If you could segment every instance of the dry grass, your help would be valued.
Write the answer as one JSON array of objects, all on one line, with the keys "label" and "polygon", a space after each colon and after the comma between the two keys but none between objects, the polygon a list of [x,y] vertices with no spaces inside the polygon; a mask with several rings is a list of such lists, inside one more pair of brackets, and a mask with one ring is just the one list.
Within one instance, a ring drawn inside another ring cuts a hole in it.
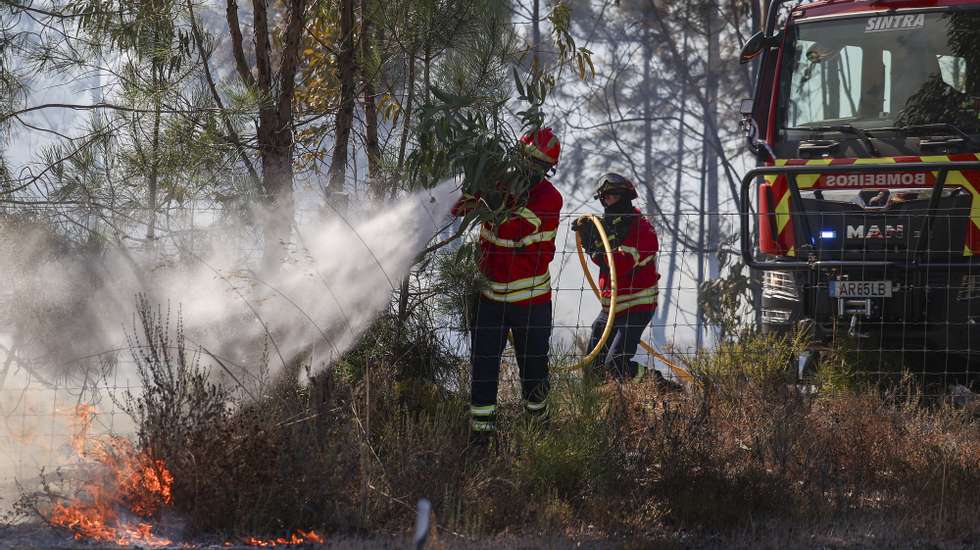
[{"label": "dry grass", "polygon": [[[339,412],[324,423],[347,437],[314,445],[294,437],[267,450],[272,461],[307,477],[306,463],[320,464],[315,470],[346,470],[349,476],[319,476],[316,488],[294,488],[296,499],[315,509],[332,506],[331,514],[310,515],[294,510],[276,516],[277,521],[331,519],[330,528],[356,527],[387,533],[412,524],[414,502],[423,496],[432,500],[440,525],[447,531],[483,535],[517,531],[570,536],[586,533],[653,538],[678,529],[735,531],[759,522],[826,523],[862,521],[888,522],[901,532],[925,538],[980,531],[976,513],[980,506],[980,423],[945,405],[924,406],[913,392],[889,393],[873,389],[843,391],[808,397],[786,389],[777,355],[793,353],[786,345],[759,340],[739,349],[722,350],[701,360],[702,387],[684,395],[661,395],[652,384],[590,388],[574,378],[560,382],[554,396],[559,412],[550,430],[525,422],[516,403],[504,408],[500,440],[490,452],[466,448],[466,403],[462,396],[443,396],[437,405],[410,407],[400,395],[393,374],[376,368],[370,396],[370,434],[366,434],[365,383],[326,374],[318,383],[348,397],[332,407]],[[267,500],[283,479],[271,479],[253,486],[246,502]],[[740,365],[764,355],[769,363],[747,377]],[[323,499],[331,487],[338,500]]]},{"label": "dry grass", "polygon": [[[196,531],[227,534],[288,532],[298,528],[354,533],[400,533],[414,521],[414,503],[423,496],[432,501],[438,526],[446,533],[474,536],[522,533],[564,537],[613,537],[636,540],[681,541],[685,533],[742,533],[763,525],[885,525],[894,535],[938,540],[950,535],[980,535],[980,421],[943,404],[923,404],[910,385],[884,392],[881,388],[840,388],[808,396],[787,388],[784,367],[798,350],[795,344],[751,337],[696,359],[692,365],[701,385],[684,394],[661,394],[652,383],[588,387],[576,376],[560,378],[553,394],[554,422],[547,430],[524,419],[517,403],[503,403],[499,441],[488,451],[467,447],[467,396],[430,385],[405,383],[405,365],[386,367],[384,362],[345,366],[306,380],[300,362],[252,400],[238,401],[201,383],[184,384],[195,406],[145,408],[148,399],[174,394],[153,381],[173,378],[148,376],[146,394],[133,397],[142,407],[140,442],[166,461],[175,475],[174,507]],[[201,376],[200,368],[190,363],[178,376]],[[207,402],[214,414],[193,416]],[[349,361],[368,361],[374,355],[361,353]],[[162,422],[160,410],[179,417]],[[166,428],[174,424],[184,426],[177,435]],[[165,361],[147,367],[167,371]]]}]

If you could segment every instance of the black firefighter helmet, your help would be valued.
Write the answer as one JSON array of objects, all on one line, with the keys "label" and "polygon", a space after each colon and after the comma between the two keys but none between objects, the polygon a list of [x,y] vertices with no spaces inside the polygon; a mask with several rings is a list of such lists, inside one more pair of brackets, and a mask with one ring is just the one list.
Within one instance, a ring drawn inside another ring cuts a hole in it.
[{"label": "black firefighter helmet", "polygon": [[638,197],[635,186],[630,180],[616,173],[611,172],[602,175],[597,182],[597,187],[593,199],[599,199],[606,194],[618,194],[626,200],[632,200]]}]

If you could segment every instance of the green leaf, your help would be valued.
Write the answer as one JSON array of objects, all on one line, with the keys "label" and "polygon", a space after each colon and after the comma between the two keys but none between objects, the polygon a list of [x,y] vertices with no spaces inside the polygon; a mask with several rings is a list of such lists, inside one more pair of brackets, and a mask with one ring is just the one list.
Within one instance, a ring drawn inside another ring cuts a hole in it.
[{"label": "green leaf", "polygon": [[522,97],[526,96],[525,91],[523,84],[516,67],[513,67],[513,74],[515,82],[515,85],[520,96]]}]

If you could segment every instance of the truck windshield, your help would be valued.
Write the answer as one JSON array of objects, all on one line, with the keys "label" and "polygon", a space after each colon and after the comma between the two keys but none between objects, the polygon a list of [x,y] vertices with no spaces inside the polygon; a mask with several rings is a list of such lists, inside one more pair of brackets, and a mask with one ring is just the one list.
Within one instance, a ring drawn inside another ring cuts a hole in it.
[{"label": "truck windshield", "polygon": [[800,24],[790,27],[784,52],[784,78],[781,99],[782,122],[785,128],[845,124],[860,128],[898,127],[928,124],[952,124],[971,134],[980,133],[980,10],[949,12],[926,12],[879,15]]}]

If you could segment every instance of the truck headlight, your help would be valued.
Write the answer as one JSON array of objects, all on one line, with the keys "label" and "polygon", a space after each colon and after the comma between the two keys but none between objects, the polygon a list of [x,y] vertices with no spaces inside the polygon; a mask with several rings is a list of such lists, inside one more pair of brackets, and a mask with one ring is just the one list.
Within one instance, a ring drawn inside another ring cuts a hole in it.
[{"label": "truck headlight", "polygon": [[762,309],[762,322],[766,324],[785,325],[790,324],[792,312],[788,310],[772,309]]},{"label": "truck headlight", "polygon": [[764,271],[762,279],[762,294],[764,298],[772,298],[784,300],[795,301],[799,301],[799,296],[793,275],[789,272],[775,271]]}]

